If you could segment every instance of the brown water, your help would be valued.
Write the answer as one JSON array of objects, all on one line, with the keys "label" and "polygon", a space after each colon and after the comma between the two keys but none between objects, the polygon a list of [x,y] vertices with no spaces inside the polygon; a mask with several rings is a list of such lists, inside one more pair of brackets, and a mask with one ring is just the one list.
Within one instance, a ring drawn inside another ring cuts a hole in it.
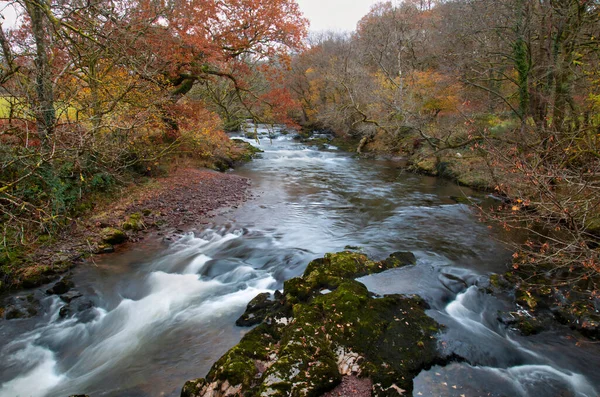
[{"label": "brown water", "polygon": [[284,280],[301,274],[308,261],[327,252],[343,250],[347,245],[360,247],[376,260],[401,249],[414,252],[418,259],[417,265],[360,279],[376,293],[420,293],[431,305],[430,315],[447,326],[441,338],[440,348],[469,360],[424,372],[415,380],[415,396],[596,396],[600,387],[600,348],[594,344],[577,347],[569,330],[560,328],[526,339],[496,321],[497,311],[508,306],[506,302],[482,292],[478,286],[485,284],[489,274],[503,270],[510,256],[468,206],[458,204],[450,197],[466,195],[477,201],[491,200],[482,195],[438,179],[403,173],[396,162],[356,159],[335,150],[319,151],[306,147],[283,135],[271,141],[262,140],[263,156],[235,172],[251,179],[254,198],[240,207],[219,213],[209,225],[199,225],[194,233],[185,234],[177,242],[165,244],[156,238],[77,269],[74,277],[77,287],[95,306],[61,319],[57,313],[62,304],[55,296],[43,298],[44,314],[31,319],[0,322],[0,339],[6,342],[0,350],[0,396],[66,396],[79,392],[97,396],[177,396],[185,380],[205,376],[213,362],[237,342],[247,330],[233,325],[248,301],[258,293],[280,289]]}]

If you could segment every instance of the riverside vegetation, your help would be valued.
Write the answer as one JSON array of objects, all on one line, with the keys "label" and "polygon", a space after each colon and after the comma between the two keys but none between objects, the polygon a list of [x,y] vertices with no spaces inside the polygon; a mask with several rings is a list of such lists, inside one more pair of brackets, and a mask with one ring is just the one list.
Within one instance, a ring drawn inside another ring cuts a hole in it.
[{"label": "riverside vegetation", "polygon": [[[16,23],[9,25],[3,22],[0,32],[0,215],[2,222],[0,256],[0,290],[36,285],[71,267],[73,260],[99,249],[97,245],[123,239],[122,233],[104,227],[126,227],[131,235],[140,224],[149,225],[153,220],[143,213],[122,213],[120,219],[96,219],[96,223],[107,224],[78,242],[77,253],[60,245],[71,236],[65,232],[82,227],[101,210],[122,195],[125,201],[152,190],[156,178],[183,167],[206,167],[225,170],[237,160],[250,157],[226,136],[224,129],[241,123],[244,118],[253,117],[271,122],[283,120],[280,106],[287,106],[287,96],[279,88],[278,70],[286,67],[289,52],[301,50],[307,23],[292,0],[203,1],[199,2],[112,1],[76,1],[72,2],[15,0],[2,5],[16,14]],[[215,111],[221,104],[209,94],[225,89],[236,93],[227,103],[235,102],[236,111],[228,107],[231,116],[221,118]],[[195,29],[210,23],[212,30]],[[134,187],[145,183],[147,188]]]}]

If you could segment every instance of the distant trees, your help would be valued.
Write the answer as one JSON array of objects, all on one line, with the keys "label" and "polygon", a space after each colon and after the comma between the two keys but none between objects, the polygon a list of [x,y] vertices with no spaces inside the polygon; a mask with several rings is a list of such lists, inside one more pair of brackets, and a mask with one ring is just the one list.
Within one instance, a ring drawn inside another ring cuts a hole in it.
[{"label": "distant trees", "polygon": [[341,133],[371,139],[376,136],[381,136],[389,147],[397,150],[415,139],[415,135],[426,135],[425,127],[442,112],[454,114],[459,103],[461,84],[453,73],[453,69],[441,68],[437,45],[439,17],[434,2],[406,1],[396,5],[391,2],[379,3],[359,22],[355,33],[347,36],[326,35],[315,38],[310,50],[295,58],[293,86],[299,98],[305,106],[305,117],[310,122]]}]

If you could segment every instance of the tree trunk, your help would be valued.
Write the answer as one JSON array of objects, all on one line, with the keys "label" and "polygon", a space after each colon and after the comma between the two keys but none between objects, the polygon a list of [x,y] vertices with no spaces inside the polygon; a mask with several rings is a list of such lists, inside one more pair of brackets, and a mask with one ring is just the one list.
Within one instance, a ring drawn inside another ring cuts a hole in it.
[{"label": "tree trunk", "polygon": [[48,34],[44,7],[48,6],[45,0],[34,1],[30,0],[26,0],[25,3],[26,10],[31,20],[32,31],[36,48],[35,67],[36,106],[34,106],[38,133],[42,142],[47,142],[49,136],[53,134],[56,122],[56,115],[54,105],[54,96],[51,76],[52,72],[48,55],[47,42]]}]

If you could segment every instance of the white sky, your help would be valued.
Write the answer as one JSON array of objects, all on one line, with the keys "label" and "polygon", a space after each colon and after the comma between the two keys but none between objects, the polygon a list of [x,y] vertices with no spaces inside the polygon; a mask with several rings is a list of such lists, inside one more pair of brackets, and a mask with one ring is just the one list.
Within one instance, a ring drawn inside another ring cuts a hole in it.
[{"label": "white sky", "polygon": [[371,6],[384,0],[296,0],[305,16],[311,23],[310,30],[314,32],[327,30],[338,31],[351,31],[355,30],[357,22],[365,15],[369,12]]},{"label": "white sky", "polygon": [[[311,24],[310,30],[316,32],[329,30],[336,31],[351,31],[355,30],[357,22],[365,15],[369,12],[371,6],[385,0],[296,0],[305,16],[309,19]],[[5,28],[14,26],[15,20],[15,10],[10,6],[7,7],[8,2],[0,1],[0,11],[4,20],[0,17],[0,22]]]}]

